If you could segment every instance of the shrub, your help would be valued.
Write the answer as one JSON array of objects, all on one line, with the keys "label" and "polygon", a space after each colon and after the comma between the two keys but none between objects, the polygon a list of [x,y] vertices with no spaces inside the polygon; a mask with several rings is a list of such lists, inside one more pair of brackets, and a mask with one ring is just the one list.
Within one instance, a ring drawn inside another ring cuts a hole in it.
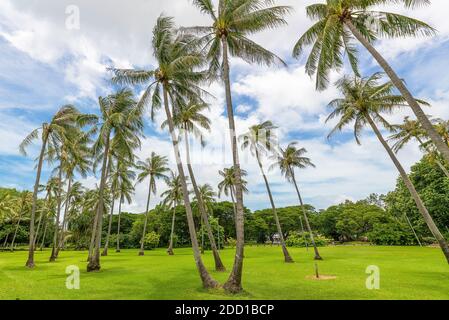
[{"label": "shrub", "polygon": [[231,238],[228,238],[226,243],[227,245],[228,246],[232,248],[234,248],[236,245],[236,240],[234,238],[230,237]]},{"label": "shrub", "polygon": [[[302,233],[298,232],[297,232],[290,234],[288,238],[286,240],[286,246],[291,247],[301,247],[312,246],[310,238],[310,234],[307,232]],[[324,237],[320,235],[316,235],[314,238],[315,242],[318,247],[326,246],[329,242],[329,240]]]},{"label": "shrub", "polygon": [[376,245],[391,245],[395,246],[404,245],[412,245],[416,244],[416,240],[413,234],[410,230],[406,230],[403,225],[390,223],[388,224],[375,224],[372,231],[368,233],[368,238],[370,242]]},{"label": "shrub", "polygon": [[154,232],[149,232],[151,233],[146,234],[144,240],[145,247],[146,247],[150,249],[156,248],[159,244],[160,239],[160,235]]}]

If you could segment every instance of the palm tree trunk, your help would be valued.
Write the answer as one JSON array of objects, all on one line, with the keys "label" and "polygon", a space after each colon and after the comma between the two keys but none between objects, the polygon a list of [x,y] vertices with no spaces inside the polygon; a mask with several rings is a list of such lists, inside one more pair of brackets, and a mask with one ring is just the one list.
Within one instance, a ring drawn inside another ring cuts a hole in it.
[{"label": "palm tree trunk", "polygon": [[51,255],[49,259],[50,262],[54,262],[56,260],[58,252],[57,253],[58,239],[59,230],[60,218],[61,209],[62,197],[62,171],[63,163],[61,160],[60,165],[58,177],[58,190],[57,209],[56,220],[54,233],[52,250]]},{"label": "palm tree trunk", "polygon": [[97,226],[96,227],[96,232],[93,228],[93,236],[95,237],[94,246],[91,253],[87,267],[87,272],[97,271],[101,269],[100,260],[100,250],[101,244],[102,226],[102,222],[104,211],[104,198],[103,200],[105,185],[106,187],[106,173],[108,165],[108,159],[110,139],[109,132],[106,137],[104,154],[103,158],[102,171],[99,192],[99,198],[96,215]]},{"label": "palm tree trunk", "polygon": [[22,205],[18,221],[16,225],[15,231],[13,236],[12,241],[10,245],[10,250],[13,251],[14,251],[14,245],[15,241],[18,231],[22,217],[23,213],[23,203]]},{"label": "palm tree trunk", "polygon": [[[151,183],[149,185],[147,200],[145,215],[145,218],[143,231],[141,241],[141,245],[139,253],[139,256],[144,256],[144,241],[146,233],[147,226],[148,220],[149,210],[149,206],[151,198]],[[151,181],[151,177],[150,180]]]},{"label": "palm tree trunk", "polygon": [[9,232],[6,236],[5,240],[3,244],[3,248],[5,248],[5,250],[8,242],[8,241],[10,233]]},{"label": "palm tree trunk", "polygon": [[93,254],[93,251],[95,243],[96,234],[98,219],[98,217],[96,213],[98,207],[98,203],[95,207],[95,214],[92,227],[91,239],[90,242],[88,254],[88,260],[89,262]]},{"label": "palm tree trunk", "polygon": [[[199,191],[191,164],[190,153],[190,149],[188,139],[188,135],[187,130],[184,130],[187,166],[195,194],[198,201],[198,205],[202,220],[204,224],[210,243],[214,258],[215,266],[215,270],[221,272],[227,271],[226,269],[222,262],[222,261],[218,252],[213,233],[209,221],[208,215],[206,211],[204,202]],[[204,253],[204,242],[202,240],[202,253]],[[204,238],[203,229],[202,236],[203,240]]]},{"label": "palm tree trunk", "polygon": [[116,251],[117,253],[121,252],[120,247],[120,236],[121,218],[121,214],[123,199],[123,193],[121,193],[120,198],[118,216],[117,234],[116,247]]},{"label": "palm tree trunk", "polygon": [[259,153],[256,149],[256,158],[265,183],[266,188],[269,198],[275,220],[277,231],[280,237],[281,245],[284,257],[285,262],[288,263],[292,263],[294,262],[288,251],[286,246],[285,243],[284,237],[275,205],[269,184],[261,162],[260,160]]},{"label": "palm tree trunk", "polygon": [[[36,235],[34,239],[34,250],[36,250],[36,243],[38,243],[39,234],[42,220],[43,215],[43,211],[42,209],[39,215],[39,220],[38,225],[36,231]],[[45,197],[44,202],[48,202],[47,201],[50,195],[49,191],[47,191],[47,193]]]},{"label": "palm tree trunk", "polygon": [[294,173],[292,169],[293,168],[289,168],[295,187],[297,194],[302,210],[306,227],[310,235],[310,239],[314,248],[315,255],[314,259],[317,260],[323,260],[319,253],[318,249],[315,242],[313,232],[310,225],[306,210],[298,187]]},{"label": "palm tree trunk", "polygon": [[174,255],[173,246],[174,230],[175,226],[176,208],[176,203],[173,203],[173,212],[171,228],[170,239],[169,246],[167,250],[167,253],[170,255]]},{"label": "palm tree trunk", "polygon": [[44,224],[45,225],[44,228],[44,232],[42,238],[41,246],[40,247],[40,251],[42,251],[45,243],[46,234],[48,225],[47,221],[45,221]]},{"label": "palm tree trunk", "polygon": [[343,21],[353,34],[360,42],[371,54],[374,58],[384,70],[411,108],[432,141],[448,163],[449,163],[449,146],[445,144],[442,138],[438,133],[418,103],[414,98],[404,83],[388,63],[363,35],[359,32],[349,19]]},{"label": "palm tree trunk", "polygon": [[36,179],[34,187],[32,207],[30,222],[29,243],[29,248],[28,259],[26,263],[26,267],[31,268],[35,267],[34,258],[34,229],[35,217],[37,205],[37,198],[39,187],[40,178],[42,170],[43,160],[46,147],[48,139],[48,133],[43,132],[44,137],[39,158],[37,170]]},{"label": "palm tree trunk", "polygon": [[64,239],[64,232],[67,219],[68,209],[70,205],[70,195],[72,187],[72,176],[70,175],[68,183],[66,199],[65,204],[63,221],[62,224],[62,228],[61,232],[59,236],[59,240],[56,251],[56,257],[58,256],[59,252],[63,245]]},{"label": "palm tree trunk", "polygon": [[174,125],[169,105],[167,86],[164,82],[163,87],[165,110],[173,145],[178,171],[182,186],[185,209],[186,209],[187,220],[195,262],[204,288],[213,288],[218,287],[218,283],[214,280],[212,278],[203,263],[199,249],[196,233],[196,230],[193,218],[192,209],[190,203],[189,194],[185,175],[179,150],[178,140],[175,133]]},{"label": "palm tree trunk", "polygon": [[422,246],[422,244],[418,236],[415,231],[415,230],[412,225],[410,220],[407,215],[408,214],[404,214],[405,217],[407,222],[413,233],[416,239],[420,246],[421,248]]},{"label": "palm tree trunk", "polygon": [[233,160],[235,175],[236,217],[235,221],[236,227],[236,250],[233,267],[232,271],[227,281],[224,285],[225,290],[231,293],[237,293],[243,291],[242,284],[243,261],[244,257],[244,218],[243,191],[241,177],[241,172],[238,152],[236,132],[235,127],[234,114],[230,82],[230,71],[228,55],[228,46],[226,37],[224,34],[222,38],[223,60],[223,78],[225,89],[227,111],[231,141]]},{"label": "palm tree trunk", "polygon": [[437,227],[419,195],[409,177],[392,150],[391,149],[388,144],[383,138],[380,132],[374,122],[368,114],[367,119],[370,125],[374,131],[377,137],[384,147],[398,170],[399,171],[404,182],[415,202],[424,220],[432,233],[437,240],[446,258],[449,264],[449,247],[446,241]]},{"label": "palm tree trunk", "polygon": [[114,214],[115,199],[114,190],[112,190],[112,200],[110,213],[109,218],[108,226],[108,230],[106,238],[104,247],[101,256],[107,256],[108,254],[109,239],[110,237],[112,226],[113,212]]}]

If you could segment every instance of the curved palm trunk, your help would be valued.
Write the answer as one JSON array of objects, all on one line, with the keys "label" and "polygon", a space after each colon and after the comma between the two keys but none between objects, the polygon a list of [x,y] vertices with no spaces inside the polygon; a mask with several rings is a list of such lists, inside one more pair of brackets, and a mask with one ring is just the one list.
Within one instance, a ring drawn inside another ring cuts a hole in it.
[{"label": "curved palm trunk", "polygon": [[178,140],[175,133],[173,120],[171,114],[169,106],[168,95],[166,84],[163,84],[164,102],[165,110],[171,136],[179,175],[180,175],[183,193],[184,203],[186,211],[188,225],[194,257],[196,265],[204,288],[213,288],[218,287],[218,283],[212,278],[203,263],[199,249],[193,217],[185,175],[179,150]]},{"label": "curved palm trunk", "polygon": [[241,174],[237,143],[231,89],[230,82],[230,70],[228,56],[228,48],[226,36],[222,36],[223,62],[223,78],[225,89],[227,111],[231,141],[234,168],[235,172],[236,210],[236,217],[235,221],[236,229],[236,250],[233,267],[230,275],[227,281],[224,285],[225,290],[231,293],[237,293],[242,291],[242,277],[244,253],[244,218],[243,195],[243,191],[241,179]]},{"label": "curved palm trunk", "polygon": [[94,245],[91,253],[89,257],[89,261],[87,267],[87,272],[97,271],[101,269],[100,260],[101,234],[102,234],[102,222],[104,210],[104,198],[103,200],[105,185],[106,187],[106,174],[108,163],[108,158],[110,141],[109,132],[106,138],[104,154],[102,167],[102,171],[99,192],[99,200],[97,208],[96,217],[96,229],[97,230],[93,229]]},{"label": "curved palm trunk", "polygon": [[400,173],[403,180],[405,184],[412,196],[424,220],[432,233],[437,240],[449,264],[449,247],[445,239],[442,235],[437,226],[434,222],[413,184],[406,172],[387,143],[383,138],[380,132],[374,122],[368,114],[367,119],[370,125],[374,131],[377,137],[384,147],[388,153],[393,162]]},{"label": "curved palm trunk", "polygon": [[108,250],[109,242],[112,226],[112,220],[114,211],[115,201],[114,191],[112,191],[112,200],[110,213],[109,217],[108,230],[104,247],[101,256],[107,256],[108,254]]},{"label": "curved palm trunk", "polygon": [[[22,220],[23,210],[23,203],[22,206],[18,221],[16,225],[15,231],[10,245],[10,250],[13,251],[14,251],[14,247],[15,241],[17,235],[21,220]],[[37,233],[36,234],[37,236]]]},{"label": "curved palm trunk", "polygon": [[120,247],[120,234],[121,218],[121,214],[123,198],[123,194],[121,194],[120,197],[119,209],[118,214],[118,220],[117,233],[116,250],[117,253],[121,252]]},{"label": "curved palm trunk", "polygon": [[306,227],[310,235],[310,239],[314,248],[315,255],[314,259],[317,260],[323,260],[319,253],[318,249],[315,242],[313,232],[310,225],[306,210],[297,184],[294,172],[291,168],[289,168],[295,187],[297,194],[302,210]]},{"label": "curved palm trunk", "polygon": [[42,169],[44,154],[48,139],[48,134],[44,133],[44,137],[43,142],[41,149],[37,170],[36,179],[34,187],[33,196],[32,208],[30,221],[29,242],[29,248],[28,259],[26,263],[26,267],[31,268],[35,267],[34,258],[34,236],[35,238],[34,230],[35,216],[37,205],[37,198],[39,185]]},{"label": "curved palm trunk", "polygon": [[64,213],[62,225],[62,229],[59,236],[59,239],[56,251],[56,258],[58,255],[60,250],[62,249],[64,240],[64,232],[67,220],[68,209],[70,205],[70,195],[72,187],[72,181],[73,179],[71,175],[70,175],[68,183],[66,200],[65,203]]},{"label": "curved palm trunk", "polygon": [[270,187],[259,156],[259,153],[256,149],[256,158],[265,183],[266,188],[269,198],[275,220],[277,231],[279,234],[283,253],[285,262],[288,263],[292,263],[294,262],[292,258],[289,253],[285,244],[284,236],[282,230],[279,220],[277,212],[273,198]]},{"label": "curved palm trunk", "polygon": [[[145,215],[145,218],[143,231],[141,241],[141,245],[139,253],[139,256],[144,256],[144,240],[146,233],[147,226],[148,220],[149,210],[149,206],[151,198],[151,184],[149,184],[149,186],[147,200]],[[151,182],[151,177],[150,180]]]},{"label": "curved palm trunk", "polygon": [[176,210],[176,205],[174,202],[173,207],[173,214],[172,219],[171,230],[169,246],[167,250],[167,253],[170,255],[174,255],[173,246],[173,241],[175,224]]},{"label": "curved palm trunk", "polygon": [[8,242],[8,241],[10,233],[9,232],[6,236],[5,240],[3,244],[3,248],[5,248],[5,250]]},{"label": "curved palm trunk", "polygon": [[[41,224],[43,216],[43,211],[42,209],[39,215],[39,220],[38,225],[36,231],[36,235],[34,239],[34,245],[33,243],[34,249],[35,251],[36,249],[36,243],[38,242],[39,234],[41,226]],[[44,202],[48,202],[47,201],[50,196],[50,192],[48,190],[47,193],[45,197]]]},{"label": "curved palm trunk", "polygon": [[442,138],[438,133],[418,103],[414,98],[404,83],[388,63],[381,55],[365,38],[355,27],[350,20],[345,20],[344,23],[361,44],[365,47],[384,70],[409,105],[432,141],[448,163],[449,163],[449,146],[445,144]]},{"label": "curved palm trunk", "polygon": [[[189,174],[196,197],[198,200],[198,205],[202,220],[206,229],[207,234],[209,239],[212,251],[214,258],[215,266],[215,270],[222,272],[227,271],[221,260],[215,241],[211,226],[210,225],[208,215],[206,211],[204,202],[199,191],[191,164],[189,143],[187,130],[184,131],[186,153],[187,169],[188,167]],[[204,234],[202,231],[202,253],[204,253]]]},{"label": "curved palm trunk", "polygon": [[58,177],[58,189],[57,210],[55,226],[55,227],[53,239],[53,243],[51,255],[49,259],[50,262],[54,262],[56,260],[58,252],[57,253],[58,241],[59,228],[60,222],[60,218],[62,199],[62,168],[63,164],[61,160]]}]

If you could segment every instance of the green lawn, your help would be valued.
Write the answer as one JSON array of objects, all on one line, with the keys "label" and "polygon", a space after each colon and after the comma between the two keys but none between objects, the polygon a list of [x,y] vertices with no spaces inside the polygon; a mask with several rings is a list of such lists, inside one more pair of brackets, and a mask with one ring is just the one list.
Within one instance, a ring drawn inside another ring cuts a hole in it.
[{"label": "green lawn", "polygon": [[[438,248],[348,246],[322,248],[321,252],[325,260],[318,263],[321,274],[337,276],[335,280],[321,281],[311,280],[306,277],[314,274],[314,264],[312,252],[301,249],[289,249],[296,262],[292,264],[283,263],[281,250],[277,247],[247,247],[245,254],[244,277],[245,293],[237,296],[230,296],[218,289],[211,292],[202,289],[194,265],[190,249],[177,249],[173,257],[167,256],[164,250],[148,251],[144,257],[137,257],[137,250],[126,250],[118,254],[114,252],[108,257],[102,259],[102,270],[98,273],[85,273],[86,261],[86,252],[62,252],[56,263],[48,263],[49,251],[36,252],[36,268],[30,271],[25,268],[26,252],[0,252],[0,299],[234,299],[433,299],[449,299],[449,268]],[[67,290],[65,284],[66,276],[65,271],[67,265],[78,265],[81,270],[81,290]],[[365,284],[367,276],[365,270],[368,265],[376,265],[380,268],[381,290],[367,290]],[[234,250],[226,249],[221,252],[227,267],[231,268]],[[223,283],[229,273],[213,273],[214,277]],[[211,254],[207,252],[204,258],[208,267],[213,266]]]}]

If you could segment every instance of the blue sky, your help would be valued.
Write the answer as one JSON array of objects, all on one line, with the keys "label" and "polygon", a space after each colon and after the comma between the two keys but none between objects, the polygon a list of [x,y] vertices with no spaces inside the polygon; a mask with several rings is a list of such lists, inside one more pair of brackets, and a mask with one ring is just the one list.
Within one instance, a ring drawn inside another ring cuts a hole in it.
[{"label": "blue sky", "polygon": [[[155,20],[161,12],[174,16],[179,25],[208,23],[187,0],[150,1],[134,0],[128,2],[99,0],[94,2],[85,0],[59,1],[2,0],[0,7],[0,137],[0,186],[23,189],[32,187],[35,178],[33,169],[38,145],[30,149],[28,158],[18,154],[18,145],[25,135],[45,121],[63,104],[72,103],[85,112],[97,113],[97,97],[112,91],[106,66],[114,65],[118,67],[151,66],[150,35]],[[360,146],[356,145],[350,132],[344,132],[329,141],[326,137],[332,125],[323,123],[327,115],[326,104],[339,95],[333,86],[321,93],[314,91],[314,81],[304,74],[303,60],[297,61],[290,58],[291,49],[298,37],[311,24],[304,14],[305,6],[315,1],[285,0],[277,3],[293,5],[295,11],[288,19],[289,27],[255,36],[255,40],[278,54],[288,62],[288,68],[267,68],[247,65],[237,60],[232,61],[233,88],[238,135],[257,122],[271,120],[280,127],[278,133],[281,145],[296,140],[307,149],[317,168],[299,172],[298,176],[305,200],[318,208],[323,208],[347,199],[360,199],[372,192],[384,193],[393,189],[397,175],[395,169],[374,137],[367,131]],[[427,113],[447,119],[449,115],[449,23],[444,14],[448,10],[446,0],[433,0],[431,6],[411,12],[395,9],[426,21],[440,31],[433,39],[404,39],[378,42],[376,46],[405,80],[415,95],[433,103]],[[207,135],[208,145],[203,151],[192,140],[194,165],[200,183],[209,183],[215,187],[219,180],[217,170],[230,165],[229,138],[226,131],[227,123],[224,111],[224,96],[221,84],[212,84],[208,89],[214,96],[209,114],[213,124],[212,132]],[[249,173],[248,181],[251,192],[245,199],[245,204],[252,209],[268,207],[266,192],[258,169],[250,155],[241,153],[242,165]],[[142,149],[136,153],[144,159],[153,151],[172,157],[172,150],[166,133],[159,128],[164,115],[160,114],[152,124],[147,117],[146,136]],[[278,206],[295,205],[297,201],[294,191],[277,172],[270,172],[269,176]],[[399,158],[407,168],[422,156],[415,144],[400,153]],[[68,5],[76,5],[80,14],[80,29],[71,30],[66,27]],[[146,188],[142,185],[137,187],[135,201],[124,209],[136,212],[143,211]],[[361,50],[362,71],[366,75],[380,70],[365,51]],[[404,110],[390,117],[392,122],[400,122],[404,115],[411,115],[410,110]],[[97,178],[92,176],[82,181],[86,187],[94,187]],[[47,166],[42,177],[44,182],[51,172]],[[337,80],[344,70],[339,74],[333,74],[332,79]]]}]

